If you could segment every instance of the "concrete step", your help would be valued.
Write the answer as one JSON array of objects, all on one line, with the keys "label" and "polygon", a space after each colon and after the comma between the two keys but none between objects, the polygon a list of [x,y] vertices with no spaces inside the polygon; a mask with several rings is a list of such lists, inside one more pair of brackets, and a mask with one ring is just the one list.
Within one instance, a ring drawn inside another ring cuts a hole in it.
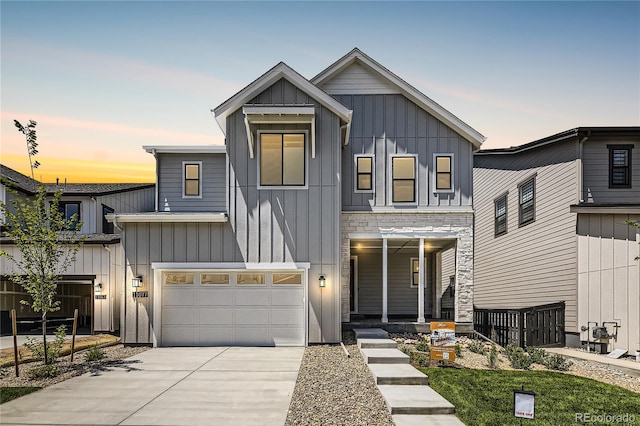
[{"label": "concrete step", "polygon": [[440,395],[428,386],[402,385],[378,385],[379,390],[383,396],[392,415],[401,414],[421,415],[438,414],[455,414],[455,407]]},{"label": "concrete step", "polygon": [[392,418],[396,426],[464,426],[464,423],[451,413],[446,415],[393,415]]},{"label": "concrete step", "polygon": [[369,364],[368,366],[378,385],[429,385],[428,378],[424,373],[419,371],[409,364]]},{"label": "concrete step", "polygon": [[357,340],[358,348],[397,348],[397,345],[395,341],[390,339],[374,338],[362,338]]},{"label": "concrete step", "polygon": [[362,349],[360,350],[366,363],[369,364],[408,364],[410,359],[409,356],[397,349],[387,349],[385,348],[381,349],[374,348],[370,349]]},{"label": "concrete step", "polygon": [[372,338],[383,339],[388,339],[388,332],[385,331],[379,328],[363,328],[361,329],[355,329],[353,330],[355,334],[356,339]]}]

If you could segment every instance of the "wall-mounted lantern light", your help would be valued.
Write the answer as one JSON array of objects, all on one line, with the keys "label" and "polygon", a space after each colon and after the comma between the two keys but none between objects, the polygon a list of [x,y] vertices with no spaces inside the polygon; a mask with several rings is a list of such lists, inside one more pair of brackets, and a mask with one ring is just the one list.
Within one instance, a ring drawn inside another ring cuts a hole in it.
[{"label": "wall-mounted lantern light", "polygon": [[319,287],[322,288],[326,287],[326,278],[323,274],[319,276]]},{"label": "wall-mounted lantern light", "polygon": [[133,288],[140,288],[142,285],[142,276],[137,276],[133,278],[132,277],[132,282],[131,284]]},{"label": "wall-mounted lantern light", "polygon": [[94,285],[94,290],[95,294],[100,294],[102,290],[103,285],[101,284],[103,283],[97,283],[95,284]]}]

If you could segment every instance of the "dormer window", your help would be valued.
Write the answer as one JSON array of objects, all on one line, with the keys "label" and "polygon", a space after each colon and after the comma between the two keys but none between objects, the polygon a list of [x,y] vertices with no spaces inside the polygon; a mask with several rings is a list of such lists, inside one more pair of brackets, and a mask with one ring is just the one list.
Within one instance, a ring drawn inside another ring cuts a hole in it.
[{"label": "dormer window", "polygon": [[183,162],[183,198],[202,198],[202,161],[196,162]]},{"label": "dormer window", "polygon": [[306,184],[306,133],[269,133],[259,132],[259,156],[258,160],[259,166],[259,188],[265,188],[276,187],[280,188],[291,187],[304,187]]}]

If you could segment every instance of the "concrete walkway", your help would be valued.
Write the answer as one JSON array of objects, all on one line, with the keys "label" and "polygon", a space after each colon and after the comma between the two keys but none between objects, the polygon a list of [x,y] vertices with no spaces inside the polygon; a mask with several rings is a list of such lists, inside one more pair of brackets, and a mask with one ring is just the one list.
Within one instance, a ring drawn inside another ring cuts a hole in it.
[{"label": "concrete walkway", "polygon": [[559,354],[568,357],[595,362],[611,366],[611,367],[620,369],[634,376],[640,377],[640,363],[626,359],[620,359],[610,358],[605,355],[594,353],[589,353],[566,348],[545,348],[546,352]]},{"label": "concrete walkway", "polygon": [[210,348],[155,348],[128,359],[125,366],[111,367],[97,374],[85,374],[6,403],[0,407],[0,424],[23,425],[41,424],[70,425],[265,425],[282,425],[285,421],[304,351],[302,347],[280,348],[214,347]]}]

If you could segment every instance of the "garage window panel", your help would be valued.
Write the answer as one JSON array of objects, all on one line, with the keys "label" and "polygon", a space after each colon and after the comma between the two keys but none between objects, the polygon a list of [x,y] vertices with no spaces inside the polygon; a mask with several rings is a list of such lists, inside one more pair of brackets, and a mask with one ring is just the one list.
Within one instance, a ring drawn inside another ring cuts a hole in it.
[{"label": "garage window panel", "polygon": [[294,273],[274,273],[272,276],[272,283],[275,285],[302,285],[302,273],[292,272]]},{"label": "garage window panel", "polygon": [[164,283],[168,285],[185,285],[194,284],[194,273],[164,273]]},{"label": "garage window panel", "polygon": [[266,282],[266,278],[264,273],[238,273],[236,276],[236,281],[238,285],[264,285]]},{"label": "garage window panel", "polygon": [[230,285],[230,273],[202,273],[201,276],[201,281],[200,281],[202,285]]}]

